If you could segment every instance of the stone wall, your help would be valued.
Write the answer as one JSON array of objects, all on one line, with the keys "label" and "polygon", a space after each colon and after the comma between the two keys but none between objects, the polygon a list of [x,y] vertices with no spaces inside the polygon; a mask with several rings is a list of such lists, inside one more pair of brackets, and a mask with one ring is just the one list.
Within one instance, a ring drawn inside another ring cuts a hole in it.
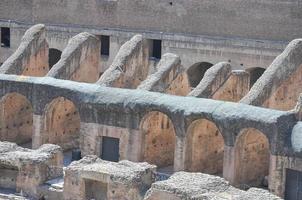
[{"label": "stone wall", "polygon": [[[121,161],[117,163],[100,160],[95,156],[87,156],[81,160],[73,163],[66,169],[64,181],[64,200],[71,200],[94,199],[98,200],[109,199],[142,200],[144,194],[154,181],[155,166],[144,163],[134,163],[127,161]],[[100,186],[97,189],[96,186]]]},{"label": "stone wall", "polygon": [[[296,104],[298,97],[302,91],[298,86],[302,80],[300,78],[302,62],[301,58],[302,46],[302,41],[298,39],[292,41],[286,48],[283,53],[278,56],[253,86],[248,93],[240,102],[252,105],[265,107],[282,110],[292,110]],[[281,158],[271,155],[270,161],[269,188],[277,194],[283,196],[285,189],[285,172],[286,164],[280,164],[282,157]],[[268,169],[263,169],[265,170],[259,174],[263,174]],[[256,149],[261,150],[261,146]],[[275,172],[278,167],[279,172]],[[290,155],[289,160],[293,159]]]},{"label": "stone wall", "polygon": [[[211,121],[204,119],[200,119],[191,123],[187,131],[186,146],[186,170],[193,172],[201,172],[211,174],[222,175],[224,166],[224,146],[225,142],[217,126]],[[230,63],[222,62],[209,68],[205,73],[201,81],[194,90],[193,90],[187,95],[202,98],[208,98],[235,102],[239,100],[248,92],[249,86],[249,74],[243,71],[232,71]]]},{"label": "stone wall", "polygon": [[158,92],[166,92],[167,89],[170,88],[170,85],[177,77],[183,70],[180,59],[177,55],[171,54],[164,54],[159,62],[156,67],[156,71],[148,76],[137,88],[138,89],[139,89]]},{"label": "stone wall", "polygon": [[176,138],[174,126],[172,122],[167,115],[160,112],[155,111],[147,114],[142,120],[140,126],[140,133],[144,139],[142,143],[144,148],[142,149],[143,155],[143,160],[149,163],[154,164],[161,168],[161,167],[165,167],[172,166],[173,168],[174,162],[174,157]]},{"label": "stone wall", "polygon": [[[144,116],[152,111],[158,111],[168,115],[175,127],[175,132],[177,136],[181,137],[185,135],[185,131],[193,120],[205,118],[214,122],[221,131],[225,140],[225,144],[230,145],[234,144],[234,134],[239,134],[240,130],[249,126],[258,129],[268,137],[271,145],[272,154],[278,154],[284,151],[282,147],[289,145],[286,141],[277,139],[284,137],[296,121],[294,113],[290,112],[279,111],[235,103],[198,98],[176,96],[138,90],[132,90],[102,87],[95,84],[80,83],[66,80],[55,79],[47,77],[43,78],[26,77],[21,80],[17,76],[11,75],[0,75],[0,80],[3,90],[0,90],[2,96],[13,91],[24,95],[34,107],[34,116],[42,115],[48,103],[59,96],[61,96],[73,102],[79,113],[81,122],[99,124],[139,130],[141,120]],[[279,128],[279,123],[283,123],[283,129]],[[39,127],[38,124],[35,128]],[[275,134],[279,135],[278,138]]]},{"label": "stone wall", "polygon": [[[50,48],[54,48],[62,51],[67,44],[69,39],[82,32],[88,32],[97,36],[102,35],[110,36],[110,52],[109,56],[101,56],[99,71],[104,72],[110,66],[122,44],[124,43],[134,35],[141,34],[146,39],[155,39],[162,40],[162,54],[169,53],[173,53],[180,56],[184,68],[188,68],[196,63],[202,62],[217,63],[223,61],[231,61],[232,65],[235,69],[242,69],[258,67],[265,68],[270,65],[276,56],[282,52],[283,48],[287,45],[287,41],[265,40],[260,40],[228,37],[218,38],[214,36],[204,35],[195,35],[180,33],[175,33],[171,34],[152,30],[142,30],[122,28],[116,29],[117,28],[86,26],[79,26],[75,24],[65,25],[64,26],[49,22],[47,25],[47,38]],[[11,28],[11,48],[0,48],[0,63],[4,62],[17,48],[22,37],[26,29],[34,24],[29,22],[22,23],[12,20],[0,20],[0,26]]]},{"label": "stone wall", "polygon": [[48,64],[48,44],[46,40],[45,25],[39,24],[32,27],[26,31],[17,50],[4,62],[0,68],[0,73],[36,76],[43,76],[47,73],[49,69]]},{"label": "stone wall", "polygon": [[208,120],[204,119],[200,119],[195,121],[191,123],[187,131],[186,144],[186,163],[185,167],[186,171],[195,172],[204,172],[202,173],[221,175],[223,170],[224,146],[224,140],[220,132],[214,123]]},{"label": "stone wall", "polygon": [[281,1],[264,1],[258,0],[254,2],[240,1],[240,2],[233,0],[227,3],[223,0],[214,2],[210,0],[204,1],[195,0],[185,1],[169,1],[153,0],[146,2],[142,2],[138,0],[110,1],[100,1],[64,0],[60,2],[54,3],[44,0],[29,0],[21,3],[17,0],[4,0],[2,4],[0,12],[0,19],[12,19],[23,22],[29,22],[33,23],[38,21],[42,23],[50,23],[64,25],[74,24],[84,26],[92,26],[114,28],[124,28],[140,30],[154,30],[163,32],[186,33],[204,35],[226,36],[246,38],[282,40],[291,40],[300,36],[301,18],[299,14],[301,7],[298,1],[290,0],[285,3]]},{"label": "stone wall", "polygon": [[229,77],[224,83],[211,97],[213,99],[228,101],[237,102],[243,98],[248,92],[249,90],[250,78],[248,73],[244,71],[234,70],[233,70]]},{"label": "stone wall", "polygon": [[145,43],[141,35],[136,35],[130,40],[123,44],[113,62],[111,66],[105,71],[101,77],[97,82],[97,84],[104,86],[118,87],[123,88],[136,88],[140,83],[142,81],[147,77],[148,73],[148,60],[149,56],[148,53],[148,49],[145,45]]},{"label": "stone wall", "polygon": [[187,95],[189,96],[205,98],[208,98],[214,95],[223,85],[228,79],[230,77],[231,73],[231,66],[230,64],[225,62],[220,62],[222,63],[218,63],[207,70],[206,71],[202,79],[198,85]]},{"label": "stone wall", "polygon": [[157,200],[161,199],[172,200],[179,200],[186,199],[190,200],[215,199],[247,199],[260,200],[264,199],[269,200],[282,200],[276,196],[271,194],[267,191],[262,189],[252,188],[247,191],[243,191],[233,187],[225,180],[219,177],[214,176],[200,173],[177,172],[171,176],[168,180],[156,182],[152,184],[152,186],[145,196],[144,200]]},{"label": "stone wall", "polygon": [[1,98],[1,106],[0,111],[1,109],[0,122],[1,126],[0,127],[0,141],[6,141],[13,142],[18,144],[22,144],[31,143],[32,139],[33,127],[33,110],[32,106],[28,100],[24,96],[17,93],[10,93]]},{"label": "stone wall", "polygon": [[61,58],[58,63],[54,65],[48,73],[47,76],[63,79],[73,80],[81,82],[88,82],[92,83],[97,81],[99,77],[99,71],[100,49],[100,42],[97,38],[92,35],[88,33],[81,33],[71,38],[66,47],[62,53]]},{"label": "stone wall", "polygon": [[[16,144],[7,142],[0,142],[0,170],[2,174],[5,171],[9,170],[11,175],[10,188],[14,189],[18,192],[22,191],[24,195],[27,195],[34,198],[39,198],[38,187],[46,181],[60,176],[63,174],[63,157],[61,148],[58,146],[49,144],[41,146],[38,150],[31,150],[19,147]],[[3,177],[0,182],[1,183],[7,184],[7,181],[3,182]],[[0,185],[6,187],[10,185]],[[10,174],[6,173],[6,177]]]},{"label": "stone wall", "polygon": [[102,137],[109,137],[119,139],[119,160],[129,160],[137,162],[142,161],[142,144],[143,136],[138,130],[129,128],[105,125],[101,124],[93,123],[81,123],[80,136],[80,147],[82,156],[89,155],[96,155],[102,158]]},{"label": "stone wall", "polygon": [[286,48],[273,62],[253,86],[248,93],[240,102],[252,105],[261,106],[283,110],[288,110],[292,109],[295,105],[299,95],[302,91],[297,85],[301,82],[299,74],[300,74],[302,61],[301,57],[302,47],[302,40],[298,39],[292,41]]},{"label": "stone wall", "polygon": [[266,187],[269,171],[270,154],[269,149],[269,143],[266,137],[260,131],[253,129],[249,129],[247,130],[243,130],[236,140],[236,145],[235,143],[234,150],[236,155],[234,156],[235,160],[235,180],[232,180],[232,183],[237,185],[244,184],[257,187],[258,186]]},{"label": "stone wall", "polygon": [[[17,119],[22,121],[27,117],[32,117],[33,125],[28,124],[26,135],[30,139],[29,133],[33,130],[33,140],[34,148],[49,142],[61,145],[65,150],[78,147],[78,138],[83,155],[94,154],[102,157],[102,141],[104,137],[119,138],[119,160],[126,159],[133,161],[142,161],[146,160],[161,167],[168,167],[173,166],[175,171],[181,170],[202,171],[213,174],[222,175],[234,184],[241,184],[261,185],[268,173],[269,157],[280,156],[286,156],[291,157],[294,149],[288,139],[293,127],[298,120],[296,111],[280,111],[255,107],[247,105],[215,100],[237,101],[248,92],[250,81],[249,75],[243,71],[231,71],[230,62],[217,64],[207,70],[203,79],[191,96],[212,98],[217,100],[188,97],[183,97],[150,92],[145,90],[157,91],[180,95],[191,89],[188,84],[189,80],[182,68],[178,57],[170,54],[165,54],[155,73],[149,76],[146,81],[142,83],[142,90],[131,90],[103,87],[104,86],[135,88],[147,77],[149,64],[149,49],[145,46],[145,42],[139,34],[123,45],[111,66],[96,84],[81,83],[74,81],[56,79],[49,77],[39,78],[10,75],[0,75],[0,95],[5,100],[7,94],[14,94],[23,95],[21,99],[26,103],[10,108],[3,100],[4,107],[12,114],[21,113],[23,118]],[[286,50],[275,61],[278,65],[269,76],[264,74],[255,85],[259,84],[265,77],[271,80],[275,80],[270,76],[276,76],[276,85],[280,84],[289,77],[293,79],[288,82],[299,81],[298,76],[292,76],[296,69],[295,63],[299,61],[299,49],[294,41],[293,50]],[[95,195],[92,185],[96,184],[103,188],[104,184],[89,180],[82,183],[91,189],[88,197]],[[262,100],[269,97],[275,90],[274,85],[267,93],[256,96]],[[282,185],[278,182],[269,188],[278,188],[275,192],[282,195]],[[280,77],[284,69],[280,69],[281,64],[288,64],[289,68],[284,77]],[[4,118],[12,118],[12,126],[20,122],[13,117],[4,114]],[[273,180],[278,176],[278,172],[272,171],[269,180]],[[24,112],[27,105],[33,105],[32,111]],[[17,137],[19,129],[11,135],[14,141]],[[58,69],[69,69],[70,65]],[[261,132],[257,136],[253,132]],[[77,64],[82,63],[76,59]],[[251,133],[246,131],[251,128]],[[92,59],[96,62],[100,59]],[[270,66],[268,71],[272,70]]]},{"label": "stone wall", "polygon": [[77,109],[73,103],[69,100],[62,97],[58,97],[50,102],[46,107],[43,116],[44,120],[43,140],[43,144],[47,143],[56,144],[60,146],[65,150],[69,150],[75,148],[79,148],[80,119],[79,113]]}]

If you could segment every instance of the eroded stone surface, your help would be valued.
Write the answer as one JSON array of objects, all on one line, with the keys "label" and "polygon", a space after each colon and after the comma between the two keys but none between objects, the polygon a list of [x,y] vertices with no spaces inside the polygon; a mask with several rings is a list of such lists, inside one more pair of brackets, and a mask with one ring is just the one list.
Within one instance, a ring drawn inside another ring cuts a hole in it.
[{"label": "eroded stone surface", "polygon": [[58,146],[50,144],[46,144],[35,150],[26,149],[18,146],[16,144],[7,142],[0,142],[0,187],[15,190],[31,197],[37,198],[39,197],[38,188],[41,185],[46,181],[57,177],[62,175],[63,171],[63,157],[61,148]]},{"label": "eroded stone surface", "polygon": [[[85,199],[103,199],[120,199],[135,200],[142,199],[145,192],[150,186],[153,181],[154,174],[156,167],[147,163],[135,163],[128,161],[121,161],[117,163],[105,161],[100,159],[95,156],[87,156],[80,160],[81,161],[74,162],[65,170],[64,191],[64,199],[68,200]],[[97,189],[93,187],[97,185]]]},{"label": "eroded stone surface", "polygon": [[260,189],[255,189],[253,188],[247,191],[240,190],[233,187],[226,181],[222,178],[210,175],[198,173],[178,172],[173,175],[167,180],[154,183],[151,188],[147,193],[144,200],[155,200],[159,199],[174,200],[214,200],[223,200],[227,199],[238,200],[248,200],[246,199],[260,200],[264,199],[269,200],[277,200],[282,199],[271,194],[267,191]]}]

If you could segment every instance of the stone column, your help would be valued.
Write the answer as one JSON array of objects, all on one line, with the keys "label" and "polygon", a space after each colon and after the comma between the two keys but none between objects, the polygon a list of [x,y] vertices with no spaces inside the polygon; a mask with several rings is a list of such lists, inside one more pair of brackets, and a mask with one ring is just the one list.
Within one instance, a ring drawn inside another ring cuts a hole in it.
[{"label": "stone column", "polygon": [[174,171],[181,171],[185,170],[185,149],[186,143],[185,136],[176,136],[175,150],[174,153]]},{"label": "stone column", "polygon": [[229,146],[225,145],[224,148],[224,153],[223,170],[223,177],[227,180],[232,184],[236,184],[236,175],[235,154],[235,150],[234,146]]},{"label": "stone column", "polygon": [[37,149],[39,147],[43,144],[43,140],[44,124],[44,120],[42,115],[33,114],[33,130],[32,143],[32,147],[33,149]]},{"label": "stone column", "polygon": [[88,155],[95,155],[100,156],[101,152],[98,152],[101,150],[98,150],[97,145],[100,142],[97,140],[98,132],[98,128],[97,124],[93,123],[89,123],[81,122],[80,129],[80,148],[82,156],[82,157]]},{"label": "stone column", "polygon": [[128,129],[129,135],[128,142],[127,147],[128,145],[127,152],[127,159],[134,162],[142,162],[143,160],[142,152],[144,151],[142,145],[143,147],[144,139],[143,134],[138,130],[132,129]]},{"label": "stone column", "polygon": [[286,157],[280,156],[270,155],[270,159],[269,176],[269,190],[276,195],[282,197],[284,197],[285,189],[286,171],[286,167],[288,167],[287,162],[289,160],[284,158]]}]

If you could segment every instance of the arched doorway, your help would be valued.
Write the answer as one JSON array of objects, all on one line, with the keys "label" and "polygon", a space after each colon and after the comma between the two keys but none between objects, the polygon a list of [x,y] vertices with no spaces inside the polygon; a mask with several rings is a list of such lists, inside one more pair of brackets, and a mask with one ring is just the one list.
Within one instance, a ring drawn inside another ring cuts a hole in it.
[{"label": "arched doorway", "polygon": [[60,60],[62,52],[60,50],[52,48],[50,48],[49,51],[49,68],[50,70],[53,66],[54,65]]},{"label": "arched doorway", "polygon": [[213,64],[206,62],[202,62],[192,65],[189,69],[188,67],[187,73],[189,81],[191,87],[194,88],[198,85],[204,76],[205,72],[210,68],[214,65]]},{"label": "arched doorway", "polygon": [[6,141],[13,142],[25,147],[30,148],[32,147],[31,142],[32,142],[33,126],[33,110],[31,104],[26,97],[20,94],[16,93],[9,93],[4,96],[1,100],[1,113],[0,117],[1,117],[0,121],[1,125],[0,130],[0,141]]},{"label": "arched doorway", "polygon": [[45,131],[43,143],[49,143],[56,144],[62,147],[64,151],[70,150],[72,149],[79,148],[79,143],[80,121],[80,116],[78,111],[73,102],[63,97],[58,97],[50,102],[46,107],[44,115],[45,126]]},{"label": "arched doorway", "polygon": [[250,88],[254,85],[257,80],[261,77],[265,70],[264,68],[256,67],[254,68],[247,69],[248,73],[249,71],[250,77]]},{"label": "arched doorway", "polygon": [[218,175],[221,176],[223,171],[224,144],[224,140],[220,132],[214,123],[208,120],[204,119],[199,119],[191,123],[189,127],[187,132],[186,153],[186,170],[192,172],[199,172]]},{"label": "arched doorway", "polygon": [[235,146],[235,184],[239,186],[244,188],[253,186],[254,187],[267,187],[267,180],[269,172],[269,161],[270,157],[269,144],[267,137],[263,133],[258,130],[253,128],[248,128],[250,129],[245,129],[241,131],[238,137],[237,135]]},{"label": "arched doorway", "polygon": [[161,167],[164,172],[172,172],[173,170],[174,159],[175,143],[176,138],[175,135],[174,127],[172,122],[167,115],[157,111],[154,111],[147,114],[143,119],[141,123],[141,131],[144,136],[143,160],[152,164],[158,165],[159,170]]}]

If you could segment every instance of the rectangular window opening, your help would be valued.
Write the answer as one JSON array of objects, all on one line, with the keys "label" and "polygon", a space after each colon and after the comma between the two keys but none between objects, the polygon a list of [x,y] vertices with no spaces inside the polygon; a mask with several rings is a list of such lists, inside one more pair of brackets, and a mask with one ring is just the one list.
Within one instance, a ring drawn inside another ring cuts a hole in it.
[{"label": "rectangular window opening", "polygon": [[110,48],[110,36],[101,35],[100,37],[101,41],[101,55],[104,56],[109,56],[110,50],[109,52]]},{"label": "rectangular window opening", "polygon": [[9,48],[10,46],[10,28],[6,27],[1,27],[1,47],[5,47]]},{"label": "rectangular window opening", "polygon": [[162,49],[162,41],[160,40],[153,40],[152,45],[152,52],[151,56],[154,58],[159,59],[161,59]]},{"label": "rectangular window opening", "polygon": [[116,138],[103,136],[101,140],[101,159],[114,162],[118,162],[119,160],[119,146],[120,142],[119,138]]}]

